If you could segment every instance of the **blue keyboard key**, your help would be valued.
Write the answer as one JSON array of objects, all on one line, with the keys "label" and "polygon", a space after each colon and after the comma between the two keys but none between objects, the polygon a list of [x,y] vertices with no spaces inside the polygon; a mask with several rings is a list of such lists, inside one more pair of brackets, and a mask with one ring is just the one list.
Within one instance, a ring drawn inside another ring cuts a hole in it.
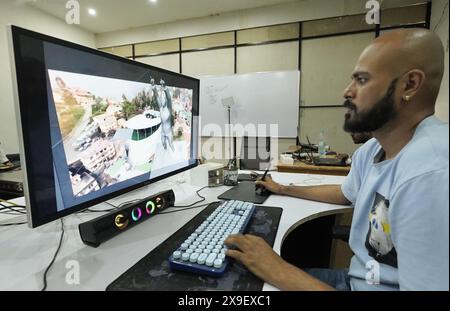
[{"label": "blue keyboard key", "polygon": [[223,202],[208,216],[206,220],[191,232],[186,235],[186,239],[172,254],[169,258],[169,264],[171,269],[176,270],[181,270],[201,274],[218,277],[222,276],[225,272],[228,265],[228,258],[225,256],[227,248],[223,241],[231,234],[243,233],[247,226],[255,208],[254,203],[233,200]]}]

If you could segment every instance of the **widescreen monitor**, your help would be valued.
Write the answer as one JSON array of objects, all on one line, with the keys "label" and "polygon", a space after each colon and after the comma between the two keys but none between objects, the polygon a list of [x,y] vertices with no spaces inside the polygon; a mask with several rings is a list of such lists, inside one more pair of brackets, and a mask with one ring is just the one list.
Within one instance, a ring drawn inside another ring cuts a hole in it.
[{"label": "widescreen monitor", "polygon": [[124,193],[197,166],[199,93],[199,80],[194,78],[162,69],[20,28],[11,25],[10,35],[14,68],[13,73],[16,92],[16,114],[18,122],[23,168],[25,176],[25,193],[30,227],[35,227],[109,199]]}]

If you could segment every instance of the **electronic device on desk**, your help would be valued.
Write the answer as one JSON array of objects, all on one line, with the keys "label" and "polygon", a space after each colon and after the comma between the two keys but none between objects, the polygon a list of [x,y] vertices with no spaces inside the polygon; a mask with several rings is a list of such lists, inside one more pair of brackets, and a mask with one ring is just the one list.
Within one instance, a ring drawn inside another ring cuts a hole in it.
[{"label": "electronic device on desk", "polygon": [[[162,69],[20,28],[11,25],[9,31],[15,77],[14,82],[20,139],[20,154],[24,176],[24,189],[30,227],[36,227],[138,188],[197,166],[199,93],[199,80]],[[122,208],[81,227],[104,232],[131,227],[135,219],[149,217],[146,206],[142,205],[150,199],[145,199],[136,205]],[[126,212],[129,218],[119,217],[117,212]],[[177,129],[178,137],[173,136],[173,129]],[[82,236],[86,238],[87,232],[81,231]],[[102,239],[99,232],[98,241]],[[128,226],[124,225],[128,219]]]},{"label": "electronic device on desk", "polygon": [[175,201],[175,196],[173,190],[162,192],[141,200],[117,209],[107,214],[83,223],[79,225],[79,230],[82,241],[89,246],[98,247],[100,244],[113,237],[148,219],[163,210],[174,205]]},{"label": "electronic device on desk", "polygon": [[222,276],[225,272],[229,262],[226,256],[227,247],[223,244],[227,237],[232,234],[239,234],[244,232],[255,209],[254,203],[232,200],[224,202],[215,209],[205,221],[192,232],[186,233],[186,240],[175,250],[169,259],[170,268],[176,270],[180,270],[217,277]]},{"label": "electronic device on desk", "polygon": [[12,170],[5,172],[0,172],[0,192],[2,195],[1,197],[4,199],[8,199],[23,196],[24,185],[23,184],[23,170]]},{"label": "electronic device on desk", "polygon": [[20,168],[20,158],[19,154],[3,154],[3,152],[0,148],[0,173],[9,171],[14,170],[18,168]]},{"label": "electronic device on desk", "polygon": [[[314,165],[319,166],[347,166],[347,163],[348,155],[344,154],[337,155],[332,157],[315,157],[312,153],[308,153],[310,160]],[[308,141],[309,143],[309,139],[307,136]]]},{"label": "electronic device on desk", "polygon": [[302,143],[300,143],[300,148],[299,152],[304,152],[308,151],[313,152],[318,152],[318,146],[314,145],[310,143],[306,144]]},{"label": "electronic device on desk", "polygon": [[244,173],[238,174],[238,181],[255,181],[259,178],[263,176],[262,175],[255,171],[252,171],[248,174]]},{"label": "electronic device on desk", "polygon": [[201,164],[194,168],[189,171],[190,175],[190,184],[202,187],[207,186],[211,187],[216,186],[223,184],[224,180],[224,165],[220,163],[213,163],[209,162],[207,163]]},{"label": "electronic device on desk", "polygon": [[344,154],[339,154],[339,155],[327,158],[328,157],[312,157],[312,162],[313,160],[314,165],[323,166],[348,166],[347,159],[348,159],[348,155]]}]

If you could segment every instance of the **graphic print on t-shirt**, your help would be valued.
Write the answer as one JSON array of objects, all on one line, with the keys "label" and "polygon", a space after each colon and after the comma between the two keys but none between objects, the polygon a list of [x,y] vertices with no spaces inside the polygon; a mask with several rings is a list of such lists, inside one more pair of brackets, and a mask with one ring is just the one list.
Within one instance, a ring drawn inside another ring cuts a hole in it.
[{"label": "graphic print on t-shirt", "polygon": [[391,238],[391,230],[389,220],[389,200],[385,199],[382,195],[376,192],[374,203],[369,214],[369,228],[366,239],[365,245],[368,251],[369,255],[379,262],[395,267],[397,267],[397,254]]}]

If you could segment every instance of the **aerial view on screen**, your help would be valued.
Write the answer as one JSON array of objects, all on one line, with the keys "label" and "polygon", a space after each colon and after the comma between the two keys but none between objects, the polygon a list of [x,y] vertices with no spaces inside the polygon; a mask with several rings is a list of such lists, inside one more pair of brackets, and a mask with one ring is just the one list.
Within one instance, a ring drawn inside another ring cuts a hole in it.
[{"label": "aerial view on screen", "polygon": [[63,145],[74,196],[79,197],[109,186],[168,166],[175,163],[189,160],[190,154],[193,90],[168,86],[165,81],[150,77],[145,83],[53,70],[48,70],[49,79]]}]

